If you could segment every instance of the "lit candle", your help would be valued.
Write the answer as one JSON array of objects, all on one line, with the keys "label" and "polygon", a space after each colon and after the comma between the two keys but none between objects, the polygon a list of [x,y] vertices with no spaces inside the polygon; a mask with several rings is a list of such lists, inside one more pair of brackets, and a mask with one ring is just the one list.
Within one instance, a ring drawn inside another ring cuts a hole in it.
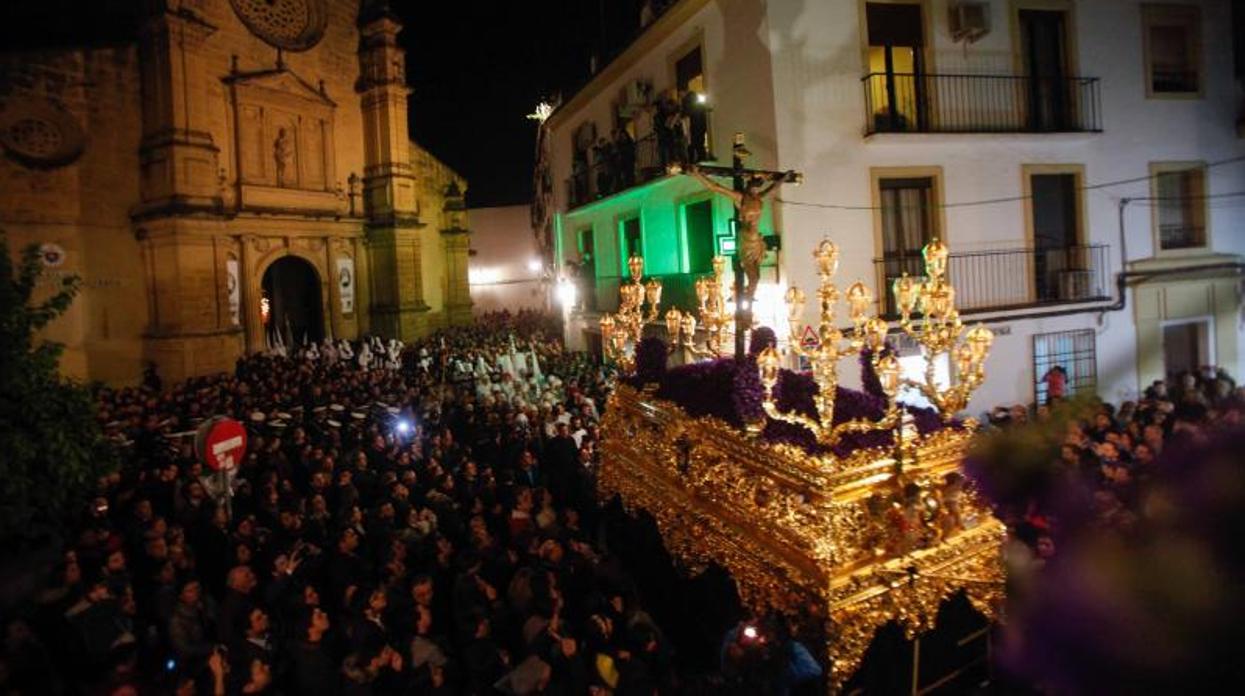
[{"label": "lit candle", "polygon": [[855,322],[861,321],[864,317],[873,301],[871,293],[867,287],[861,282],[857,281],[850,286],[847,291],[846,296],[849,307],[849,312],[851,319]]},{"label": "lit candle", "polygon": [[673,307],[666,311],[665,320],[669,341],[672,346],[679,344],[679,331],[681,326],[682,318],[681,313],[677,307]]},{"label": "lit candle", "polygon": [[644,264],[642,256],[638,255],[632,255],[628,261],[628,267],[633,281],[639,282],[643,274]]},{"label": "lit candle", "polygon": [[819,274],[823,276],[831,276],[835,274],[837,270],[839,258],[839,253],[836,245],[828,239],[823,239],[814,252],[814,256],[818,264]]},{"label": "lit candle", "polygon": [[877,363],[876,370],[883,390],[888,398],[894,398],[899,389],[901,378],[901,366],[898,360],[892,355],[888,355],[879,359]]}]

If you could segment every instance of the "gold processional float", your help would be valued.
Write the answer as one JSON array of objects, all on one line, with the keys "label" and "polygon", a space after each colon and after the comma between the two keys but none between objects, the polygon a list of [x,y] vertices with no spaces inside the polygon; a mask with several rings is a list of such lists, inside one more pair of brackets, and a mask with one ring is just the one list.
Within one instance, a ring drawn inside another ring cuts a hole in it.
[{"label": "gold processional float", "polygon": [[[830,689],[838,691],[858,667],[877,629],[895,620],[910,638],[933,628],[940,604],[961,590],[985,617],[995,619],[1003,598],[1002,544],[1006,531],[961,472],[960,465],[977,423],[953,420],[984,379],[984,364],[994,336],[982,325],[965,331],[954,305],[954,289],[946,278],[947,248],[937,240],[924,248],[925,278],[899,277],[892,286],[901,331],[921,347],[927,366],[923,380],[904,379],[898,360],[882,350],[890,327],[880,316],[867,317],[874,297],[859,281],[845,291],[852,327],[844,333],[836,324],[838,249],[826,239],[814,251],[820,281],[818,346],[801,347],[799,329],[806,299],[804,291],[792,286],[785,295],[789,316],[788,351],[807,360],[819,390],[815,397],[816,417],[780,411],[773,394],[784,355],[771,346],[757,357],[767,417],[807,427],[827,454],[812,454],[796,445],[767,443],[759,437],[763,421],[741,430],[713,417],[691,417],[677,404],[653,397],[656,384],[637,389],[620,381],[605,412],[598,493],[604,500],[618,495],[627,510],[643,509],[653,516],[671,556],[694,573],[715,562],[732,575],[744,605],[752,611],[778,610],[800,620],[825,622]],[[732,324],[723,287],[724,258],[714,259],[714,274],[695,283],[704,345],[695,346],[697,320],[673,307],[664,316],[671,353],[682,351],[685,358],[721,358]],[[622,285],[619,312],[600,318],[605,353],[627,374],[635,371],[635,352],[646,325],[658,319],[662,285],[655,279],[642,283],[643,259],[629,258],[630,283]],[[882,419],[834,421],[838,361],[866,350],[888,402]],[[904,386],[917,390],[932,404],[947,427],[922,437],[896,400]],[[895,446],[855,450],[841,456],[827,453],[845,434],[890,430]],[[943,354],[956,366],[954,383],[939,385],[933,367]]]}]

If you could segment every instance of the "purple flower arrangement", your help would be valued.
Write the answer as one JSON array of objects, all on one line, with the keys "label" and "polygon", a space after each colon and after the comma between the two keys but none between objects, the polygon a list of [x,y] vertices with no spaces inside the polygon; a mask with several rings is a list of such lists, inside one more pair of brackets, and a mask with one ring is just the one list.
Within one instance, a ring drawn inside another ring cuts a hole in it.
[{"label": "purple flower arrangement", "polygon": [[637,346],[635,352],[636,364],[635,377],[641,385],[660,382],[667,369],[667,358],[668,352],[666,343],[658,337],[648,337],[642,339]]},{"label": "purple flower arrangement", "polygon": [[[884,399],[885,394],[873,363],[871,350],[862,350],[859,357],[862,383],[862,387],[866,393]],[[881,357],[892,355],[896,352],[889,342],[883,345],[881,352]]]},{"label": "purple flower arrangement", "polygon": [[759,327],[751,332],[748,354],[754,358],[767,348],[777,346],[777,338],[775,332],[768,327]]},{"label": "purple flower arrangement", "polygon": [[[738,365],[733,357],[725,358],[665,369],[665,344],[658,338],[644,339],[637,350],[637,375],[630,381],[635,386],[657,383],[656,397],[676,403],[693,417],[712,416],[738,428],[764,420],[762,436],[767,442],[793,444],[813,454],[832,453],[839,457],[862,448],[888,447],[893,444],[892,432],[880,431],[846,435],[830,449],[822,445],[811,431],[799,425],[771,419],[766,416],[762,405],[764,392],[757,367],[756,355],[773,337],[773,332],[765,328],[753,332],[753,348],[758,349]],[[815,396],[819,389],[811,376],[783,369],[774,390],[776,404],[782,412],[798,412],[810,417],[816,417]],[[885,414],[886,401],[877,383],[876,394],[839,387],[836,393],[835,424],[859,418],[878,420]],[[934,410],[905,407],[912,414],[919,433],[925,435],[944,428],[944,423]],[[768,340],[762,332],[769,331]]]}]

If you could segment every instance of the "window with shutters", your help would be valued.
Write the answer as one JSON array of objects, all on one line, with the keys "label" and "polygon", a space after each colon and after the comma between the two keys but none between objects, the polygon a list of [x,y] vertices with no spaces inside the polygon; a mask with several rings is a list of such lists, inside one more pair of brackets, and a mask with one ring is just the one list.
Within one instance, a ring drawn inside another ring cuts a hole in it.
[{"label": "window with shutters", "polygon": [[1205,167],[1199,163],[1155,163],[1151,165],[1152,179],[1152,206],[1155,229],[1156,248],[1161,252],[1203,248],[1207,246]]},{"label": "window with shutters", "polygon": [[1143,34],[1147,97],[1175,96],[1200,96],[1202,87],[1199,7],[1189,5],[1148,4],[1142,6]]}]

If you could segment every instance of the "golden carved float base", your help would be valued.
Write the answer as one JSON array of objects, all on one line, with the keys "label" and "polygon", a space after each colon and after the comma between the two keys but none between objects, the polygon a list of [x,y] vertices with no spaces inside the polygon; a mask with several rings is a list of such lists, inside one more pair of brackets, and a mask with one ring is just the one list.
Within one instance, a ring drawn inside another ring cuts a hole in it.
[{"label": "golden carved float base", "polygon": [[744,605],[755,611],[774,609],[807,621],[825,621],[831,689],[838,690],[857,668],[877,628],[898,621],[910,637],[933,627],[940,603],[961,590],[986,617],[995,618],[1003,596],[1002,542],[1006,531],[958,472],[972,429],[950,429],[904,443],[901,467],[891,449],[858,450],[846,457],[814,456],[794,446],[763,443],[714,418],[692,418],[676,405],[620,384],[612,395],[603,423],[603,456],[597,491],[604,500],[617,495],[628,510],[643,509],[652,515],[672,556],[694,573],[715,562],[731,573]]}]

